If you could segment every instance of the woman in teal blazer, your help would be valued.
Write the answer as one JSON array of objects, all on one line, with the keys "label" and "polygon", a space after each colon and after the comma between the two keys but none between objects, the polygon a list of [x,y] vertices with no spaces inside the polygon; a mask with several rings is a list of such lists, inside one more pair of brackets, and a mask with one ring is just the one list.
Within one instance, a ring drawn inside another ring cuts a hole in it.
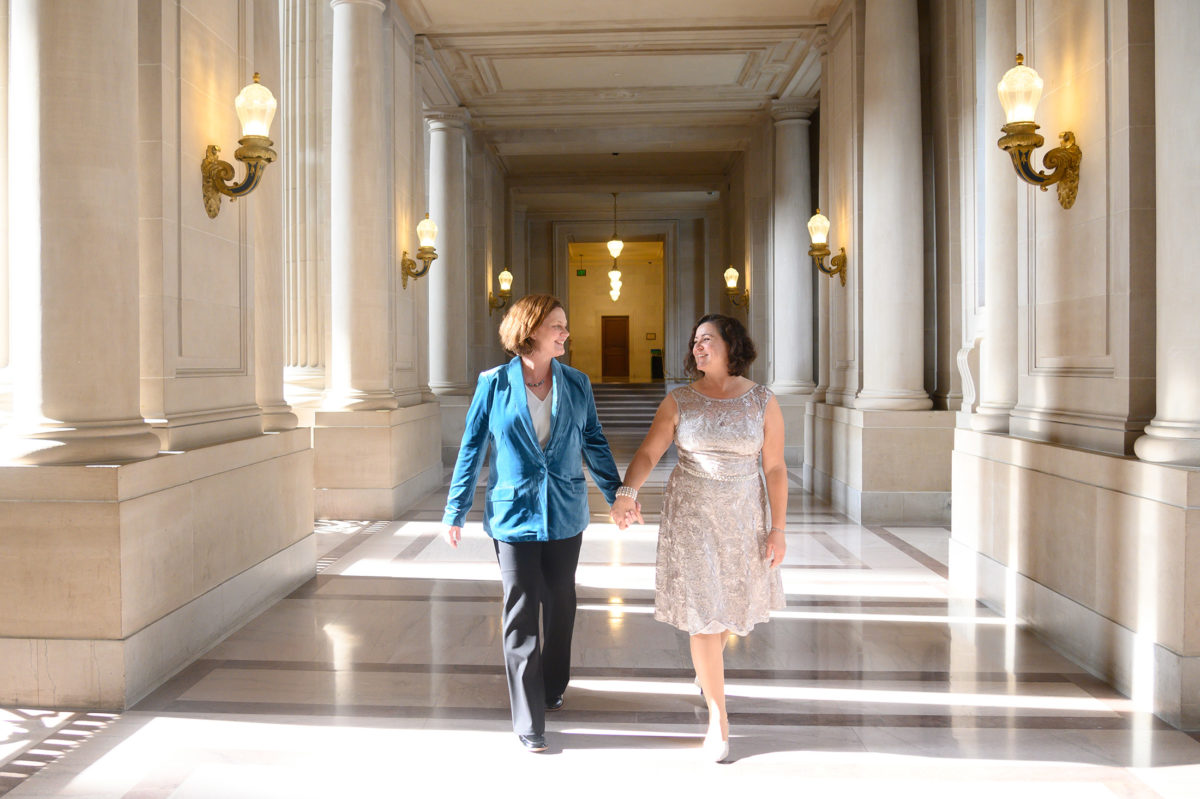
[{"label": "woman in teal blazer", "polygon": [[[587,488],[582,466],[585,460],[594,480],[611,507],[622,481],[598,419],[588,376],[554,359],[564,354],[568,332],[566,315],[559,300],[549,295],[529,295],[515,302],[500,325],[500,339],[505,349],[517,355],[509,363],[481,373],[469,411],[443,518],[448,543],[457,548],[485,452],[491,449],[483,524],[494,545],[503,582],[503,646],[514,729],[523,745],[532,752],[545,750],[545,710],[559,710],[569,678],[571,641],[576,607],[575,578],[583,530],[589,522]],[[539,610],[543,638],[539,642]]]}]

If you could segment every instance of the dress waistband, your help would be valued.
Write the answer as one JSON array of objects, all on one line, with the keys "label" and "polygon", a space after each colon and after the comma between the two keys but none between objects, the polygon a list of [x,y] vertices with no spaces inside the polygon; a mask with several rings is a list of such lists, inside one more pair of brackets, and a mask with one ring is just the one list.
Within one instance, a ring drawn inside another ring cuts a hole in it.
[{"label": "dress waistband", "polygon": [[677,465],[681,470],[691,475],[707,479],[723,482],[739,482],[748,480],[758,478],[759,474],[757,470],[743,474],[723,475],[714,475],[697,468],[689,464],[682,460],[680,460]]}]

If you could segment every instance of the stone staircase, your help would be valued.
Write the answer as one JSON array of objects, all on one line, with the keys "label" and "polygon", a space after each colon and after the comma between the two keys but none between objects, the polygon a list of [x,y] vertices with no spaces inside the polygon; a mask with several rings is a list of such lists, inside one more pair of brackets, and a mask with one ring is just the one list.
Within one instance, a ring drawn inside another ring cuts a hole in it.
[{"label": "stone staircase", "polygon": [[[598,415],[615,457],[622,464],[628,463],[650,426],[659,405],[666,395],[665,383],[592,383]],[[669,454],[673,456],[673,446]]]}]

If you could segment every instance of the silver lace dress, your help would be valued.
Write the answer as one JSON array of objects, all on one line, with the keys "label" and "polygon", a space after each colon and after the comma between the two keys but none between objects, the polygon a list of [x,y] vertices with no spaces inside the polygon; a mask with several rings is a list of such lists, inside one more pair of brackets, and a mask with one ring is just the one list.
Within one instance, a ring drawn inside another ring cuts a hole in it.
[{"label": "silver lace dress", "polygon": [[780,570],[770,569],[765,558],[766,538],[769,530],[766,493],[759,466],[765,409],[772,392],[758,384],[740,397],[725,399],[708,398],[687,386],[672,391],[679,412],[675,437],[679,461],[669,477],[664,496],[657,550],[655,617],[691,634],[731,632],[742,637],[757,624],[767,620],[771,609],[785,607]]}]

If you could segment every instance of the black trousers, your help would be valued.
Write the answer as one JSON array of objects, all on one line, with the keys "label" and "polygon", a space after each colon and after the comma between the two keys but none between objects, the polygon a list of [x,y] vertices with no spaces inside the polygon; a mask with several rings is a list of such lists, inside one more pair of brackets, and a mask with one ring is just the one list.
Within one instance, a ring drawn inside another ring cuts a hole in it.
[{"label": "black trousers", "polygon": [[576,609],[575,575],[582,539],[581,534],[568,539],[554,541],[509,543],[493,540],[502,578],[504,597],[503,622],[503,648],[514,730],[517,734],[545,734],[545,698],[563,694],[569,681],[572,634]]}]

